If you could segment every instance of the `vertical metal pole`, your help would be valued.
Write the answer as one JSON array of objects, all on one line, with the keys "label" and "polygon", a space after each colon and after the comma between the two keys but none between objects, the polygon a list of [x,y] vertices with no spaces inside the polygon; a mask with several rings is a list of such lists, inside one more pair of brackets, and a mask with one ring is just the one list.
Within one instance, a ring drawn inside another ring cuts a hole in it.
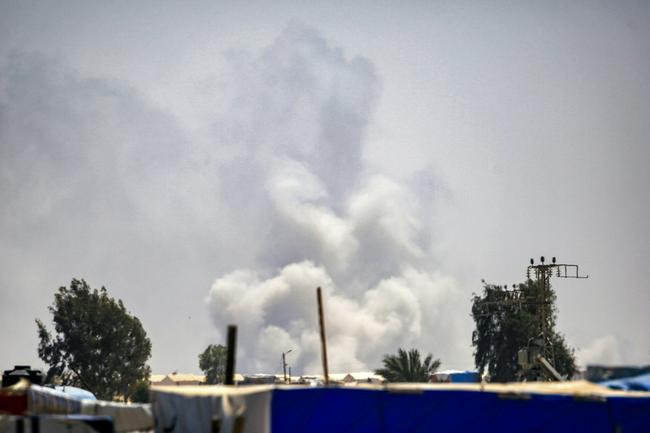
[{"label": "vertical metal pole", "polygon": [[[546,332],[546,304],[547,298],[546,294],[547,288],[547,270],[544,266],[541,270],[541,278],[542,282],[541,293],[541,302],[539,312],[540,310],[541,334],[542,341],[541,354],[545,359],[547,355]],[[545,376],[542,369],[540,368],[537,380],[543,380]]]},{"label": "vertical metal pole", "polygon": [[285,358],[285,351],[284,353],[283,351],[282,356],[283,371],[284,379],[285,384],[287,381],[287,377],[286,366],[287,366]]},{"label": "vertical metal pole", "polygon": [[323,366],[325,385],[329,384],[328,364],[327,357],[327,348],[325,332],[324,317],[321,289],[319,286],[317,290],[318,312],[319,316],[320,333],[321,341],[321,350]]},{"label": "vertical metal pole", "polygon": [[549,331],[549,323],[552,310],[552,306],[550,300],[550,279],[552,275],[554,265],[550,265],[545,269],[544,276],[543,305],[542,303],[543,311],[543,339],[544,337],[543,355],[549,363],[555,366],[554,350],[551,339],[551,335]]},{"label": "vertical metal pole", "polygon": [[224,385],[234,385],[235,357],[236,353],[236,349],[237,327],[234,325],[229,325],[227,329],[228,329],[227,338],[227,356],[225,378]]},{"label": "vertical metal pole", "polygon": [[545,355],[544,351],[546,335],[545,316],[546,289],[546,270],[543,266],[539,268],[540,274],[538,281],[541,282],[539,303],[540,302],[538,309],[539,317],[540,334],[541,334],[543,340],[542,345],[543,351],[543,355]]}]

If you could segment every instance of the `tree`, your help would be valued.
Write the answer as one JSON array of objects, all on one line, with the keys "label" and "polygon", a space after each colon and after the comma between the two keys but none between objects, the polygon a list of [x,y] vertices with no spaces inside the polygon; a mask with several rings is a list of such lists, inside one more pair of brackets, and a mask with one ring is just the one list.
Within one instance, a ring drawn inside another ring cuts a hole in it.
[{"label": "tree", "polygon": [[[472,306],[472,315],[476,327],[472,334],[475,365],[480,374],[488,370],[492,381],[501,382],[517,381],[520,370],[517,358],[518,351],[528,346],[529,342],[540,334],[537,313],[539,295],[541,288],[541,282],[529,280],[519,286],[519,291],[508,291],[501,287],[485,283],[482,295],[473,295]],[[555,294],[552,289],[548,296],[550,313],[546,325],[554,357],[554,367],[562,376],[571,377],[576,371],[574,351],[567,344],[563,336],[555,331],[556,317]]]},{"label": "tree", "polygon": [[384,367],[376,370],[375,373],[382,376],[389,382],[428,382],[431,375],[440,367],[440,359],[433,360],[433,355],[429,353],[422,363],[420,356],[418,349],[412,349],[407,352],[399,347],[397,355],[386,354],[383,358],[383,363]]},{"label": "tree", "polygon": [[141,380],[136,383],[131,387],[130,392],[130,400],[134,403],[150,403],[150,386],[148,380]]},{"label": "tree", "polygon": [[206,375],[206,382],[210,384],[224,383],[227,357],[227,349],[222,345],[211,345],[206,348],[204,352],[199,355],[199,367]]},{"label": "tree", "polygon": [[41,359],[50,366],[47,378],[58,376],[65,385],[80,386],[92,392],[100,399],[111,400],[118,395],[122,395],[126,401],[130,387],[139,381],[148,379],[151,370],[146,363],[151,353],[151,344],[139,319],[129,314],[120,300],[116,301],[108,295],[106,288],[93,289],[83,280],[73,279],[69,287],[60,287],[55,295],[53,305],[48,308],[52,315],[56,334],[52,336],[42,322],[36,318],[39,339],[38,354]]}]

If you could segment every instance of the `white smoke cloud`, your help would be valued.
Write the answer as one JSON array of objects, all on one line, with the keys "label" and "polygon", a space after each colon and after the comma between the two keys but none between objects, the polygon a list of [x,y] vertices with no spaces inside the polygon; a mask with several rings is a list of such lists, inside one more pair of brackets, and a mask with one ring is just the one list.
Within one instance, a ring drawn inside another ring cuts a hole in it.
[{"label": "white smoke cloud", "polygon": [[[468,329],[463,329],[455,280],[435,270],[431,247],[428,198],[417,189],[370,168],[363,160],[364,139],[381,84],[371,64],[363,58],[349,58],[311,29],[292,24],[261,54],[230,53],[231,74],[206,94],[194,129],[122,82],[84,76],[46,57],[21,54],[0,60],[0,195],[4,205],[0,213],[1,257],[9,270],[0,277],[2,287],[24,287],[30,280],[44,303],[34,307],[25,297],[0,305],[1,314],[28,303],[31,309],[23,316],[44,318],[41,309],[55,287],[74,276],[86,277],[92,285],[105,284],[140,316],[152,339],[155,369],[168,369],[191,365],[208,343],[219,342],[207,318],[198,319],[197,300],[205,296],[205,284],[219,275],[208,294],[210,315],[218,335],[231,322],[240,328],[238,364],[241,371],[278,371],[280,352],[293,348],[290,360],[295,372],[319,371],[320,355],[314,288],[324,288],[332,370],[355,370],[378,367],[382,355],[402,347],[418,347],[447,361],[467,357]],[[15,340],[35,338],[28,322]],[[202,116],[214,116],[208,124]]]},{"label": "white smoke cloud", "polygon": [[345,220],[337,216],[333,210],[325,204],[329,194],[325,187],[316,176],[312,174],[305,165],[293,160],[276,161],[267,183],[267,189],[279,222],[286,226],[285,230],[290,230],[303,240],[306,245],[313,245],[312,254],[324,260],[335,269],[343,269],[358,247],[358,243],[352,236],[352,226]]},{"label": "white smoke cloud", "polygon": [[[277,371],[279,352],[293,349],[292,364],[309,372],[319,371],[320,352],[315,299],[315,288],[320,285],[324,290],[330,363],[333,369],[351,371],[377,366],[382,354],[399,347],[422,346],[432,347],[434,342],[452,343],[449,334],[453,334],[453,315],[446,312],[442,306],[449,307],[454,305],[455,290],[454,281],[448,277],[423,272],[407,267],[399,275],[384,279],[357,298],[338,287],[324,268],[308,261],[286,265],[275,275],[265,279],[253,270],[239,270],[217,279],[210,290],[209,303],[217,324],[237,323],[239,328],[239,360],[241,368],[257,371]],[[451,348],[436,347],[438,354]]]},{"label": "white smoke cloud", "polygon": [[[370,63],[362,59],[347,59],[338,48],[330,47],[316,32],[294,24],[257,57],[236,65],[241,71],[230,85],[231,104],[217,123],[217,138],[238,148],[239,155],[222,161],[223,196],[231,206],[251,210],[245,221],[249,236],[244,235],[257,252],[253,264],[215,279],[207,300],[217,329],[223,330],[229,322],[239,325],[238,368],[242,371],[278,372],[280,352],[292,349],[291,360],[295,372],[319,372],[320,353],[314,289],[319,286],[324,289],[330,364],[333,371],[350,371],[379,367],[383,353],[392,353],[399,347],[417,347],[441,357],[458,355],[467,349],[455,341],[467,341],[467,334],[459,338],[458,293],[454,279],[433,271],[434,259],[430,250],[429,228],[419,197],[405,185],[362,164],[363,139],[379,83]],[[227,180],[248,178],[243,191]],[[253,202],[240,203],[242,192]]]},{"label": "white smoke cloud", "polygon": [[[172,114],[153,105],[137,90],[117,80],[84,76],[63,63],[37,53],[20,53],[0,58],[0,238],[1,287],[0,318],[15,323],[16,332],[6,336],[12,350],[0,355],[0,362],[7,366],[20,360],[37,365],[34,318],[48,319],[46,306],[52,302],[53,291],[74,277],[85,278],[93,286],[106,285],[111,295],[123,299],[128,308],[141,319],[153,344],[153,369],[161,371],[198,369],[196,354],[206,346],[211,326],[200,301],[205,295],[205,288],[222,266],[227,270],[236,265],[240,251],[224,251],[216,239],[228,246],[231,220],[220,212],[217,177],[214,167],[205,167],[187,133]],[[171,324],[164,319],[171,316],[188,318]],[[181,339],[191,327],[193,339]]]},{"label": "white smoke cloud", "polygon": [[618,338],[612,335],[607,335],[595,339],[589,343],[586,347],[576,350],[576,356],[578,364],[584,367],[591,364],[610,365],[619,365],[623,363],[624,358]]}]

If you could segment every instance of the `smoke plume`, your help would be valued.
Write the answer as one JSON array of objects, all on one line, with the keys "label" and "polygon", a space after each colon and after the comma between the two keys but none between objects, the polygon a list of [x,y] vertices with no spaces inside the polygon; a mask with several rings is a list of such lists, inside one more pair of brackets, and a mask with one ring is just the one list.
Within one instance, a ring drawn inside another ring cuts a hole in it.
[{"label": "smoke plume", "polygon": [[[293,23],[260,53],[228,52],[217,82],[204,81],[191,120],[154,104],[136,89],[116,80],[85,76],[45,56],[20,53],[0,59],[0,197],[4,205],[0,213],[0,257],[10,271],[0,275],[1,287],[34,287],[34,293],[21,290],[0,305],[0,313],[27,307],[12,343],[34,339],[32,317],[43,317],[45,301],[36,305],[30,298],[50,299],[53,288],[67,283],[72,276],[84,277],[93,285],[104,284],[139,316],[152,339],[155,370],[194,367],[195,355],[211,343],[223,342],[226,325],[235,322],[240,328],[238,367],[241,372],[279,372],[281,351],[293,350],[289,359],[295,373],[316,372],[320,361],[315,298],[316,286],[324,287],[330,359],[333,372],[378,368],[382,355],[403,347],[417,347],[452,363],[468,353],[467,330],[459,330],[463,323],[455,280],[437,271],[433,249],[430,193],[422,194],[419,178],[393,179],[363,161],[367,132],[380,91],[380,80],[372,64],[364,58],[351,58],[313,30]],[[199,317],[209,281],[214,281],[208,296],[209,317]],[[26,343],[23,356],[32,356]]]},{"label": "smoke plume", "polygon": [[233,67],[230,103],[213,128],[219,141],[236,150],[219,163],[223,198],[241,217],[244,247],[255,251],[251,265],[216,278],[207,298],[216,329],[224,329],[229,322],[239,325],[238,369],[249,372],[277,372],[281,352],[292,349],[290,361],[297,373],[319,371],[320,353],[314,289],[319,286],[324,289],[330,363],[332,371],[353,371],[379,367],[382,354],[395,352],[398,347],[416,347],[442,357],[457,352],[458,296],[454,279],[435,271],[425,205],[407,185],[371,169],[363,161],[364,137],[381,84],[370,62],[361,58],[350,59],[313,31],[293,24],[258,56],[236,57]]}]

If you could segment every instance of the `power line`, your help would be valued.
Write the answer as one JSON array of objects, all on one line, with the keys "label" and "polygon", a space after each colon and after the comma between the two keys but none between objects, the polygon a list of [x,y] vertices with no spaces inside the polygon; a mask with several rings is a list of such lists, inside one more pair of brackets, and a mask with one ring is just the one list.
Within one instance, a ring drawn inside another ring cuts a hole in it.
[{"label": "power line", "polygon": [[488,299],[478,302],[478,312],[477,317],[489,317],[498,314],[510,314],[514,311],[520,311],[525,308],[532,310],[536,318],[537,335],[529,340],[527,347],[518,350],[518,359],[521,369],[519,375],[522,380],[535,380],[558,379],[559,375],[555,369],[555,357],[550,326],[553,311],[552,304],[550,281],[551,277],[584,279],[589,277],[580,275],[578,265],[562,263],[557,263],[556,257],[552,257],[551,263],[547,265],[545,258],[541,255],[540,264],[536,264],[532,258],[526,272],[527,280],[531,280],[533,276],[538,285],[537,296],[530,296],[530,291],[522,290],[522,286],[512,285],[512,290],[509,290],[507,285],[501,286],[496,286],[497,299]]}]

